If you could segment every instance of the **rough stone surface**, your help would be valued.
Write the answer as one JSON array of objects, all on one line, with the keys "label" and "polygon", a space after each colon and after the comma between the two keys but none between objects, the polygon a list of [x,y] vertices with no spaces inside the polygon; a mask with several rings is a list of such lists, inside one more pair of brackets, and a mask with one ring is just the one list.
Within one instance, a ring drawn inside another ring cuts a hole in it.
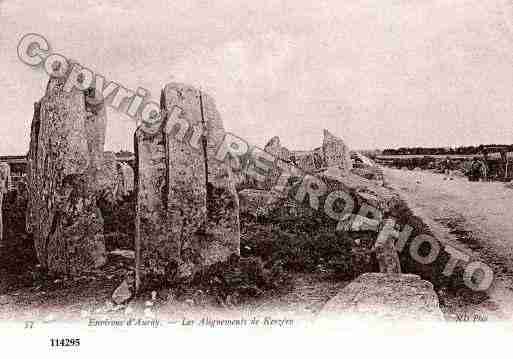
[{"label": "rough stone surface", "polygon": [[106,259],[103,235],[103,220],[96,205],[95,178],[101,156],[98,152],[103,153],[102,144],[104,140],[96,138],[101,131],[94,130],[96,118],[103,116],[101,111],[88,116],[84,92],[75,90],[69,92],[63,91],[63,79],[51,78],[45,95],[35,107],[35,113],[31,128],[31,135],[28,159],[28,188],[29,200],[27,218],[27,229],[33,233],[36,252],[40,264],[52,274],[69,274],[74,275],[99,267],[105,263]]},{"label": "rough stone surface", "polygon": [[150,272],[164,276],[167,264],[172,258],[172,253],[166,253],[166,249],[170,246],[167,236],[166,194],[167,190],[166,175],[166,152],[163,133],[150,134],[139,128],[136,132],[134,141],[136,160],[136,190],[137,196],[136,219],[136,265],[138,270],[136,274],[137,287],[140,283],[140,278]]},{"label": "rough stone surface", "polygon": [[126,196],[130,194],[134,190],[135,176],[133,168],[127,164],[122,162],[118,162],[118,182],[119,186],[118,189],[118,193],[122,196]]},{"label": "rough stone surface", "polygon": [[133,296],[133,289],[126,279],[116,288],[116,289],[112,295],[112,299],[113,301],[116,305],[120,305],[125,303],[129,301]]},{"label": "rough stone surface", "polygon": [[331,134],[328,130],[324,130],[324,137],[323,141],[322,150],[324,156],[324,160],[327,167],[338,167],[345,173],[349,172],[352,168],[352,164],[348,147],[345,144],[343,140]]},{"label": "rough stone surface", "polygon": [[105,199],[112,203],[123,199],[123,197],[128,195],[133,191],[134,185],[134,171],[130,166],[122,162],[118,162],[114,153],[109,151],[104,153],[103,156],[102,162],[97,173],[97,189]]},{"label": "rough stone surface", "polygon": [[12,185],[11,180],[10,167],[8,163],[4,162],[0,163],[0,192],[5,193],[7,193],[10,189]]},{"label": "rough stone surface", "polygon": [[207,95],[189,86],[178,84],[167,84],[162,94],[161,105],[167,115],[162,128],[151,136],[141,128],[136,132],[137,184],[137,213],[138,223],[136,247],[140,245],[138,259],[139,278],[149,274],[163,275],[169,280],[190,276],[202,267],[225,260],[229,255],[240,252],[239,202],[229,165],[215,160],[216,153],[224,138],[224,130],[213,100]]},{"label": "rough stone surface", "polygon": [[431,283],[421,279],[418,275],[406,274],[365,273],[343,288],[337,295],[327,302],[319,315],[333,319],[348,319],[393,320],[443,320],[443,316],[439,306],[438,298]]},{"label": "rough stone surface", "polygon": [[[398,253],[395,247],[394,240],[391,236],[388,235],[389,231],[380,231],[380,232],[374,245],[373,249],[379,264],[380,272],[383,273],[401,273],[401,267]],[[391,226],[394,223],[387,219],[387,225]]]}]

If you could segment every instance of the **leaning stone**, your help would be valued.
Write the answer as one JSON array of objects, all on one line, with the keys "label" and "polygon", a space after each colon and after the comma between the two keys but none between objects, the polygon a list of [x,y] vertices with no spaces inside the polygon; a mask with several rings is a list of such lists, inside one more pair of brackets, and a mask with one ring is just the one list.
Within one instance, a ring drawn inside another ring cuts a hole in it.
[{"label": "leaning stone", "polygon": [[434,321],[443,320],[443,316],[439,306],[438,298],[431,283],[421,279],[418,275],[407,274],[366,273],[360,276],[341,290],[337,295],[327,302],[320,313],[320,317],[335,320],[356,319],[385,321],[393,320]]}]

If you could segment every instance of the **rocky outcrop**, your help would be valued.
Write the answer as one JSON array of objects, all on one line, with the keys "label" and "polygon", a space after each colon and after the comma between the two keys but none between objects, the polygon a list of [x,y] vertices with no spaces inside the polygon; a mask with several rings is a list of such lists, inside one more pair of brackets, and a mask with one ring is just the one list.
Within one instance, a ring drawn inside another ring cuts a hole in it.
[{"label": "rocky outcrop", "polygon": [[404,274],[365,273],[342,289],[337,295],[327,302],[320,313],[320,317],[336,320],[360,319],[369,320],[415,320],[413,321],[424,320],[434,321],[443,320],[443,316],[439,306],[438,298],[431,283],[421,279],[418,275]]},{"label": "rocky outcrop", "polygon": [[[201,268],[226,259],[231,254],[240,254],[239,202],[230,168],[226,163],[216,161],[215,155],[223,140],[224,132],[222,121],[215,107],[214,101],[207,95],[189,86],[178,84],[167,84],[163,91],[160,103],[167,115],[161,128],[154,134],[146,133],[142,127],[137,130],[135,137],[135,147],[137,168],[136,187],[137,195],[136,236],[138,283],[147,276],[162,276],[169,281],[190,277]],[[193,140],[194,133],[205,133],[201,138]]]},{"label": "rocky outcrop", "polygon": [[102,266],[106,261],[105,248],[103,238],[103,220],[96,204],[96,175],[103,152],[103,138],[98,138],[104,135],[105,112],[101,103],[91,112],[85,100],[87,95],[82,91],[74,90],[68,92],[63,90],[63,78],[50,78],[45,96],[36,104],[31,129],[27,180],[29,200],[27,218],[27,229],[33,234],[36,253],[41,266],[53,274],[67,274],[74,275]]}]

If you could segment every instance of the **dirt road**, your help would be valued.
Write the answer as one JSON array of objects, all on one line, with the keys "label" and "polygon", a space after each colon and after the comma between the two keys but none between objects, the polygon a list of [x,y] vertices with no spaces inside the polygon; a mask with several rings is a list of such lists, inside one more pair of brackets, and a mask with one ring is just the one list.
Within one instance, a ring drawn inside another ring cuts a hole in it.
[{"label": "dirt road", "polygon": [[513,189],[506,188],[504,183],[490,182],[469,182],[466,178],[453,177],[422,171],[413,171],[390,169],[384,169],[384,174],[388,185],[399,193],[416,215],[423,219],[438,239],[470,254],[472,258],[478,259],[489,265],[494,271],[495,280],[489,291],[486,300],[466,304],[465,310],[484,315],[491,319],[509,319],[513,317]]}]

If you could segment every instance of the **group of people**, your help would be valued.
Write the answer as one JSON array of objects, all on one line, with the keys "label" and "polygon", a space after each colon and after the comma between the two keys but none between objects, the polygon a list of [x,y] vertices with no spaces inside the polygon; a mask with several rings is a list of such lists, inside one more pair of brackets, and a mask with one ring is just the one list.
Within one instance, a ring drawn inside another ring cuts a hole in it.
[{"label": "group of people", "polygon": [[[469,180],[470,181],[478,181],[481,179],[485,180],[487,178],[488,168],[485,161],[478,157],[474,157],[466,167],[465,165],[465,173]],[[448,176],[454,168],[455,165],[448,156],[441,162],[441,168],[444,174]]]},{"label": "group of people", "polygon": [[487,166],[485,162],[477,157],[473,157],[466,174],[468,178],[468,180],[473,182],[482,179],[486,180],[487,176]]}]

